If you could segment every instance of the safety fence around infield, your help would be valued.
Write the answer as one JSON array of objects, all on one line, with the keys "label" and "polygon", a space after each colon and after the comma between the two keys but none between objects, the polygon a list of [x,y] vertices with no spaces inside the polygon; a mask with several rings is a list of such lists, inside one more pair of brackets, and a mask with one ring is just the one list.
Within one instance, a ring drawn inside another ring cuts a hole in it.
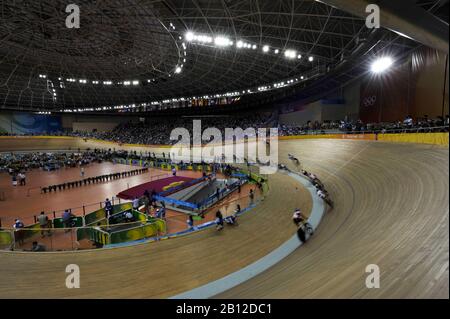
[{"label": "safety fence around infield", "polygon": [[[246,211],[259,203],[267,194],[269,188],[263,187],[260,191],[255,188],[255,198],[250,198],[249,194],[243,194],[233,199],[225,198],[211,206],[209,211],[204,215],[193,215],[193,225],[188,224],[188,215],[181,214],[156,218],[157,214],[154,210],[148,215],[142,212],[130,209],[131,203],[115,205],[113,211],[112,218],[116,218],[114,222],[107,221],[104,210],[100,209],[87,214],[84,219],[81,215],[73,218],[73,224],[69,228],[60,217],[50,221],[47,226],[42,226],[37,222],[17,230],[10,228],[0,228],[0,250],[33,251],[33,242],[37,242],[39,246],[43,246],[46,251],[67,251],[91,249],[132,244],[142,241],[158,241],[162,239],[174,238],[211,227],[215,226],[215,210],[220,209],[225,217],[234,214],[238,203],[242,211]],[[128,210],[133,214],[134,222],[128,222],[124,221],[124,215]],[[86,224],[86,217],[90,225]]]},{"label": "safety fence around infield", "polygon": [[52,251],[59,250],[72,250],[79,249],[98,248],[104,245],[137,240],[166,233],[166,221],[162,219],[146,215],[139,211],[132,209],[132,203],[123,203],[112,206],[109,215],[104,207],[90,213],[85,216],[73,216],[65,219],[61,218],[49,219],[46,224],[34,223],[18,229],[6,228],[0,229],[0,249],[25,250],[32,250],[33,241],[46,246],[46,250]]},{"label": "safety fence around infield", "polygon": [[[210,211],[205,214],[193,214],[193,225],[189,223],[186,215],[168,216],[160,216],[155,210],[145,214],[132,208],[132,202],[120,202],[119,198],[112,198],[112,208],[108,219],[104,205],[99,202],[100,207],[86,214],[86,205],[81,216],[73,216],[70,220],[70,224],[54,214],[49,216],[47,225],[41,225],[35,216],[34,222],[19,229],[0,227],[0,249],[31,251],[35,250],[39,251],[43,246],[45,251],[64,251],[99,248],[107,246],[114,246],[146,240],[156,240],[171,238],[210,227],[215,225],[213,211],[219,207],[225,217],[234,214],[236,207],[242,207],[243,212],[254,206],[264,198],[269,190],[267,179],[249,170],[235,170],[232,175],[241,180],[248,180],[258,185],[253,195],[240,195],[234,199],[227,198],[228,193],[234,193],[239,185],[231,184],[228,191],[211,203],[207,203]],[[127,212],[131,212],[133,221],[126,220],[125,216]]]}]

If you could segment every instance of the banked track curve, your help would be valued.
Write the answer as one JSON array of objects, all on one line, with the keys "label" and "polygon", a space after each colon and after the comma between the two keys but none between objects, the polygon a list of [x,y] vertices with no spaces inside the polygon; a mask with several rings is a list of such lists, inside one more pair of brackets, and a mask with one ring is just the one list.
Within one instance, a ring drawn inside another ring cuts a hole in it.
[{"label": "banked track curve", "polygon": [[[449,232],[448,225],[449,203],[448,190],[449,148],[423,145],[323,139],[279,141],[280,161],[287,162],[287,154],[291,153],[301,159],[307,169],[317,174],[324,182],[335,201],[335,209],[327,213],[312,240],[270,269],[242,284],[217,296],[223,298],[411,298],[419,297],[448,298],[449,278],[448,262]],[[49,253],[36,254],[0,252],[0,298],[36,297],[47,298],[168,297],[199,286],[239,269],[268,253],[295,233],[290,219],[293,208],[300,206],[308,212],[311,205],[311,197],[289,177],[281,174],[276,174],[271,177],[271,193],[255,212],[244,215],[239,228],[227,229],[221,234],[208,230],[182,238],[151,244],[100,251],[55,254]],[[65,266],[70,263],[80,264],[82,289],[69,289],[65,287]],[[368,290],[365,285],[365,269],[368,264],[378,264],[381,272],[381,288]]]},{"label": "banked track curve", "polygon": [[[280,156],[287,157],[287,151],[303,159],[306,167],[320,176],[335,200],[335,209],[324,218],[312,240],[266,272],[218,296],[222,298],[437,298],[449,298],[449,148],[412,144],[395,144],[355,141],[310,141],[293,141],[282,145]],[[365,269],[370,263],[380,266],[380,289],[368,289],[365,284],[366,276]]]}]

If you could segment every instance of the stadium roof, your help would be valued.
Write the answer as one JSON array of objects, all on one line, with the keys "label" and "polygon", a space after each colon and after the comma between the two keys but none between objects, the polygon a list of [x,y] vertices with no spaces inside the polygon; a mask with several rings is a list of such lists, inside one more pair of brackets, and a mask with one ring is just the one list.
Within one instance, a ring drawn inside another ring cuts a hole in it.
[{"label": "stadium roof", "polygon": [[[360,58],[364,55],[388,51],[399,56],[417,47],[418,43],[386,29],[367,29],[364,17],[345,12],[324,2],[334,5],[341,1],[233,0],[185,0],[147,1],[137,0],[97,1],[85,0],[76,2],[80,9],[80,28],[66,28],[66,1],[56,0],[24,1],[3,0],[0,6],[0,109],[47,111],[167,101],[173,98],[183,98],[247,92],[274,91],[278,88],[292,87],[307,91],[314,79],[339,75],[342,79],[335,78],[333,85],[337,85],[359,75],[362,69],[334,72],[344,61],[354,66],[363,62]],[[410,1],[418,10],[440,14],[448,9],[447,1]],[[365,0],[351,0],[362,4]]]}]

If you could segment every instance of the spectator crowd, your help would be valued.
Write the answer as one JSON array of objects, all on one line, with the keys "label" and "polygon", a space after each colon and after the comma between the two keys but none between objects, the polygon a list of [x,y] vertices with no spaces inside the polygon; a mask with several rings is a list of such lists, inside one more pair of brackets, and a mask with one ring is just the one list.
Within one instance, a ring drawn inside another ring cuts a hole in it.
[{"label": "spectator crowd", "polygon": [[89,150],[82,152],[38,152],[16,153],[0,153],[0,171],[6,171],[12,176],[18,176],[31,169],[36,168],[50,170],[54,170],[63,167],[71,167],[84,166],[94,162],[101,162],[110,159],[112,155],[111,153],[103,150]]},{"label": "spectator crowd", "polygon": [[[415,119],[408,115],[403,121],[376,123],[365,123],[360,120],[352,120],[346,119],[339,121],[308,121],[302,125],[291,125],[279,123],[273,114],[256,114],[251,115],[206,117],[160,118],[148,119],[144,122],[129,122],[120,124],[114,129],[108,132],[100,132],[96,131],[88,132],[77,131],[69,132],[57,132],[46,135],[58,135],[97,139],[115,142],[122,144],[169,145],[175,144],[178,140],[170,140],[171,132],[176,128],[185,128],[191,133],[193,129],[193,120],[201,120],[202,131],[207,128],[218,128],[225,139],[225,128],[240,128],[245,129],[250,128],[277,127],[279,136],[286,136],[312,134],[341,133],[349,134],[353,133],[428,132],[448,132],[449,122],[449,116],[433,118],[426,116]],[[36,165],[49,160],[44,153],[37,158],[31,159],[30,165]],[[210,141],[201,141],[205,143]]]}]

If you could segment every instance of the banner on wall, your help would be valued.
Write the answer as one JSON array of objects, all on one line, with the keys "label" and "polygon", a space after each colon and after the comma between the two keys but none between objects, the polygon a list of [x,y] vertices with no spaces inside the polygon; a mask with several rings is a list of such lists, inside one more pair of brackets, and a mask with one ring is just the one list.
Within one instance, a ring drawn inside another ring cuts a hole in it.
[{"label": "banner on wall", "polygon": [[51,133],[59,131],[62,131],[62,122],[60,116],[28,113],[12,113],[10,114],[0,114],[0,133],[27,134],[32,134]]},{"label": "banner on wall", "polygon": [[367,80],[361,83],[360,90],[360,118],[363,122],[368,123],[378,122],[380,114],[380,90],[377,84]]}]

